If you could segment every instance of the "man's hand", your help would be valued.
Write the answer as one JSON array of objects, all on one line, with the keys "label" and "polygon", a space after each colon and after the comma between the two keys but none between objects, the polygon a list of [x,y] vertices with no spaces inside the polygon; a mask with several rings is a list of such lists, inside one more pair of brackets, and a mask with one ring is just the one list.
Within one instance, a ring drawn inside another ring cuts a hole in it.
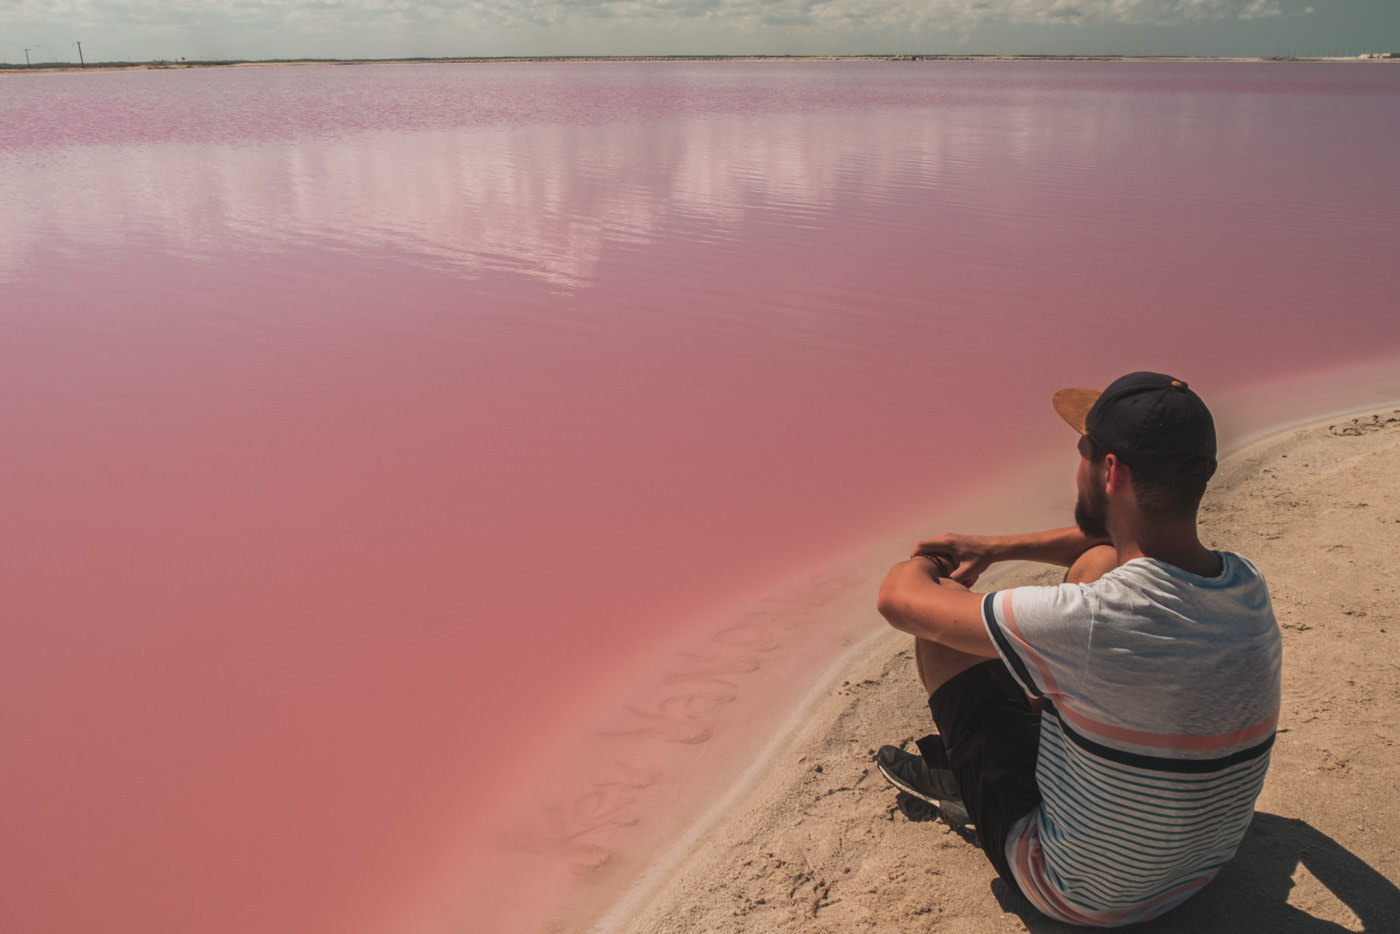
[{"label": "man's hand", "polygon": [[923,559],[929,562],[936,578],[951,578],[953,571],[958,567],[958,562],[948,554],[928,551],[917,551],[911,556],[911,560],[918,559]]},{"label": "man's hand", "polygon": [[935,556],[945,558],[951,566],[945,575],[966,587],[971,587],[985,570],[1000,557],[996,542],[993,538],[953,533],[945,533],[936,537],[920,541],[914,549],[913,555]]},{"label": "man's hand", "polygon": [[954,565],[950,575],[951,579],[970,588],[988,567],[997,561],[1014,560],[1034,561],[1069,567],[1090,548],[1103,544],[1112,544],[1108,539],[1088,536],[1075,526],[1027,534],[1006,536],[980,536],[957,533],[947,533],[918,542],[913,553],[946,556]]}]

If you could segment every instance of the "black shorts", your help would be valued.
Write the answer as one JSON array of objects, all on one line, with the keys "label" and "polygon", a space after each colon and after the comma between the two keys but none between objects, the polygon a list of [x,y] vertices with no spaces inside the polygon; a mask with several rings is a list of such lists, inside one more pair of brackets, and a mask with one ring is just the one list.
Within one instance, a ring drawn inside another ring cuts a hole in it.
[{"label": "black shorts", "polygon": [[979,843],[998,873],[1013,889],[1017,887],[1005,855],[1005,844],[1011,827],[1039,804],[1041,797],[1035,779],[1041,717],[1000,660],[993,659],[960,673],[935,691],[928,702],[943,745],[942,751],[927,742],[919,743],[928,760],[943,752],[960,785],[964,804],[978,832]]}]

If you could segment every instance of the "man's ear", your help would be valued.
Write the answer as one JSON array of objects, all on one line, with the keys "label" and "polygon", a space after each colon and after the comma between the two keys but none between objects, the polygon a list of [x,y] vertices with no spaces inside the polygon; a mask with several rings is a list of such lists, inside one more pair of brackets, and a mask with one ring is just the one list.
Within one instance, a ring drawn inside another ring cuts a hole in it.
[{"label": "man's ear", "polygon": [[1104,466],[1106,472],[1105,479],[1105,492],[1109,494],[1121,492],[1129,477],[1129,468],[1118,459],[1115,454],[1106,454]]}]

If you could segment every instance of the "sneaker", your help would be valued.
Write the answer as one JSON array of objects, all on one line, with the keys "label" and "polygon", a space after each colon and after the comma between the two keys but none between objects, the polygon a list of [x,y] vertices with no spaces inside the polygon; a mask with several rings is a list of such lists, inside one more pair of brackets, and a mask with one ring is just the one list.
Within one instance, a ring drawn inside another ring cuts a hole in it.
[{"label": "sneaker", "polygon": [[941,820],[955,830],[966,835],[972,833],[972,839],[975,843],[975,832],[971,818],[963,805],[957,802],[945,801],[932,804],[901,791],[896,796],[896,805],[910,822],[924,822]]},{"label": "sneaker", "polygon": [[946,803],[961,803],[962,796],[955,777],[950,769],[930,767],[922,756],[908,753],[893,745],[884,745],[877,752],[877,765],[882,775],[898,789],[921,800],[940,807]]}]

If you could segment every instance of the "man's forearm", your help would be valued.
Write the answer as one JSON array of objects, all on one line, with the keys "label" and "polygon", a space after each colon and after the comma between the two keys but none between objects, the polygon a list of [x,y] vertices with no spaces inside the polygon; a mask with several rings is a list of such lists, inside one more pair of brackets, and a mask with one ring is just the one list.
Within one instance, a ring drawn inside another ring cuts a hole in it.
[{"label": "man's forearm", "polygon": [[1010,536],[992,537],[994,561],[1012,560],[1033,561],[1068,567],[1093,546],[1110,543],[1107,538],[1093,537],[1087,535],[1075,526]]},{"label": "man's forearm", "polygon": [[921,541],[915,548],[915,554],[947,555],[955,565],[954,577],[969,585],[989,566],[997,561],[1014,560],[1036,561],[1068,567],[1085,552],[1096,545],[1109,543],[1107,539],[1088,536],[1075,526],[1038,532],[1003,536],[982,536],[948,533]]},{"label": "man's forearm", "polygon": [[896,564],[885,577],[877,601],[877,609],[894,628],[924,640],[938,643],[968,654],[988,658],[995,657],[997,653],[982,621],[980,596],[947,579],[947,562],[937,558],[930,560],[920,557]]}]

